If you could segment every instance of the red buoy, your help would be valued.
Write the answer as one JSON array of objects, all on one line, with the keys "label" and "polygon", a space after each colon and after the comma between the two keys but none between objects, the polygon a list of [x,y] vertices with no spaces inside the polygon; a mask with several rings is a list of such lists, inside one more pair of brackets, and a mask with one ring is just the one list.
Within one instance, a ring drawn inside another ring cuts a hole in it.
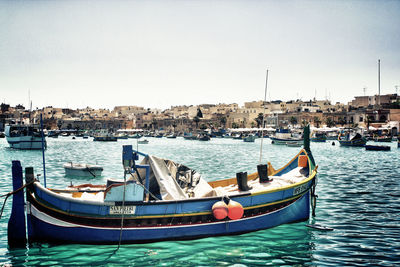
[{"label": "red buoy", "polygon": [[218,220],[220,220],[225,219],[228,215],[228,205],[223,201],[217,201],[212,207],[213,216]]},{"label": "red buoy", "polygon": [[228,205],[228,217],[232,220],[234,220],[242,218],[244,211],[243,206],[239,203],[235,201],[231,200],[230,201]]}]

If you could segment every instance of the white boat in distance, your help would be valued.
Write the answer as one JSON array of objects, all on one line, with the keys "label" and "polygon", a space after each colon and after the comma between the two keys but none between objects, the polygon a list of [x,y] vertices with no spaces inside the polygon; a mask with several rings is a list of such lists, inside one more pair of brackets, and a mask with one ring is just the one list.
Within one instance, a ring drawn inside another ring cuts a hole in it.
[{"label": "white boat in distance", "polygon": [[101,176],[102,170],[103,172],[103,167],[99,166],[100,165],[95,165],[80,163],[76,163],[68,162],[63,165],[63,166],[65,170],[65,175],[68,176],[90,177],[96,177]]},{"label": "white boat in distance", "polygon": [[[10,125],[6,125],[5,130],[5,135],[8,142],[11,148],[27,150],[37,150],[42,149],[42,142],[41,131],[39,125],[27,124],[12,124]],[[47,147],[46,140],[44,140],[44,144],[45,148]]]}]

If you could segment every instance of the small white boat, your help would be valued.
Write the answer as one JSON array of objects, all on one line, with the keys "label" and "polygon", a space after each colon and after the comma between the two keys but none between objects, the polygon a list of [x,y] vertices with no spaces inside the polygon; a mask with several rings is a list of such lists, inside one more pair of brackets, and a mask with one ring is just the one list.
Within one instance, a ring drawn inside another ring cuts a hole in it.
[{"label": "small white boat", "polygon": [[304,144],[302,142],[296,141],[290,141],[286,142],[286,145],[289,147],[300,147]]},{"label": "small white boat", "polygon": [[103,167],[102,167],[98,165],[85,164],[81,163],[76,163],[68,162],[70,163],[65,163],[63,166],[65,170],[65,175],[68,176],[92,177],[96,177],[101,176],[102,170],[103,172]]},{"label": "small white boat", "polygon": [[138,140],[138,144],[147,144],[150,142],[146,139],[144,140]]}]

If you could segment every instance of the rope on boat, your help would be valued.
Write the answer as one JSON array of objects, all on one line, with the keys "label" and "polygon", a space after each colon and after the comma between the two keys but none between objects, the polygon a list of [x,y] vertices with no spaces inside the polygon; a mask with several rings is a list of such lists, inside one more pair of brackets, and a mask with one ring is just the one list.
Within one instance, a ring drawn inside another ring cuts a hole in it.
[{"label": "rope on boat", "polygon": [[[146,188],[147,187],[143,185],[141,181],[142,181],[142,180],[138,171],[136,167],[134,168],[138,176],[140,181],[139,185],[143,187],[146,192],[150,194],[153,198],[157,200],[161,200],[152,193],[151,192],[151,191]],[[129,169],[128,171],[129,173],[134,180],[136,178],[132,175],[135,173],[132,173]]]},{"label": "rope on boat", "polygon": [[123,192],[122,209],[121,223],[119,239],[117,250],[119,250],[121,243],[122,237],[123,225],[124,221],[125,207],[125,201],[126,185],[126,172],[124,175],[124,188]]},{"label": "rope on boat", "polygon": [[311,188],[311,202],[312,212],[312,216],[315,217],[316,215],[315,210],[316,212],[316,206],[318,195],[315,194],[316,186],[316,181],[314,181],[314,183],[312,187]]},{"label": "rope on boat", "polygon": [[5,199],[2,206],[0,213],[0,219],[1,219],[6,202],[9,196],[13,195],[14,194],[19,192],[19,191],[32,184],[36,181],[38,180],[34,179],[31,182],[27,183],[19,188],[6,194],[0,196],[0,198],[5,197]]}]

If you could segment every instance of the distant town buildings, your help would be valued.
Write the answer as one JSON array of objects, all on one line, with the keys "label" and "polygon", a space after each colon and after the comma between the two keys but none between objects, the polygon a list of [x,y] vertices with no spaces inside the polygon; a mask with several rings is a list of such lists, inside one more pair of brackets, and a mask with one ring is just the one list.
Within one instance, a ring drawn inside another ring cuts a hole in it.
[{"label": "distant town buildings", "polygon": [[380,127],[386,125],[398,131],[400,118],[400,98],[396,93],[378,96],[357,96],[346,105],[341,103],[332,104],[329,100],[315,100],[304,101],[300,100],[282,101],[278,100],[267,102],[259,101],[245,102],[241,108],[237,103],[227,104],[213,104],[174,106],[166,110],[152,109],[135,106],[116,106],[113,110],[88,108],[74,110],[49,106],[31,111],[20,105],[13,107],[5,103],[1,104],[0,113],[0,130],[4,129],[4,124],[10,121],[17,121],[38,123],[40,114],[42,114],[46,129],[68,129],[93,130],[106,128],[115,131],[119,129],[140,129],[158,131],[193,131],[210,128],[216,129],[221,128],[248,128],[261,127],[264,113],[264,127],[300,127],[305,124],[310,124],[316,127],[346,126],[351,127],[359,126],[364,127]]}]

